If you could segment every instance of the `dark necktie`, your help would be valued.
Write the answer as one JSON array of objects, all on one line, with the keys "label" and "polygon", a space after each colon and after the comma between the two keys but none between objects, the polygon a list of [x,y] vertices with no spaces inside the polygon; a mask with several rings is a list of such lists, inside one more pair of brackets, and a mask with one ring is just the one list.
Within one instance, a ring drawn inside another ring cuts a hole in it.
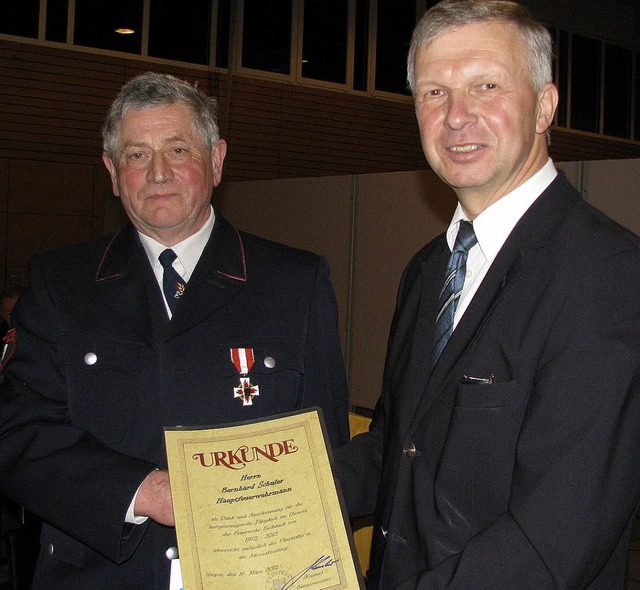
[{"label": "dark necktie", "polygon": [[437,361],[453,330],[455,312],[465,279],[467,258],[469,250],[478,242],[471,222],[461,220],[454,246],[448,263],[444,282],[439,299],[439,309],[436,321],[434,356],[434,363]]},{"label": "dark necktie", "polygon": [[184,281],[173,267],[173,261],[178,257],[172,249],[165,249],[159,256],[159,260],[164,270],[163,275],[163,289],[165,297],[172,314],[173,314],[180,299],[184,292],[187,283]]}]

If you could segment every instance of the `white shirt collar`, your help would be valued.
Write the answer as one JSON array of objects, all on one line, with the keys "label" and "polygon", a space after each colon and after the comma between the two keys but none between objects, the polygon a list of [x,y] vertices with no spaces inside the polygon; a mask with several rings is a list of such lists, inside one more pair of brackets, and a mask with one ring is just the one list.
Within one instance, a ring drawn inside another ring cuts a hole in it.
[{"label": "white shirt collar", "polygon": [[[473,226],[478,240],[478,244],[484,256],[489,263],[493,261],[504,244],[516,224],[528,209],[556,177],[557,171],[550,157],[544,166],[529,179],[491,205],[473,220]],[[460,204],[458,203],[446,235],[449,248],[453,248],[458,229],[458,222],[466,219]]]},{"label": "white shirt collar", "polygon": [[[210,214],[206,222],[200,230],[172,247],[177,256],[174,266],[183,279],[188,282],[196,266],[211,235],[215,221],[215,213],[212,207],[210,207]],[[140,239],[154,271],[161,268],[158,257],[167,247],[144,233],[138,232]]]}]

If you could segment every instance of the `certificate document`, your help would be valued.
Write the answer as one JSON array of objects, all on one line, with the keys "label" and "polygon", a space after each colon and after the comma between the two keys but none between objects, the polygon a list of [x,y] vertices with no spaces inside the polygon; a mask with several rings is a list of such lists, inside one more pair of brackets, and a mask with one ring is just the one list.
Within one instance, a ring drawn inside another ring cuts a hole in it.
[{"label": "certificate document", "polygon": [[165,436],[181,567],[185,590],[249,589],[254,590],[352,590],[364,588],[331,470],[325,435],[319,409],[312,409],[262,420],[220,426],[190,429],[179,427],[165,429]]}]

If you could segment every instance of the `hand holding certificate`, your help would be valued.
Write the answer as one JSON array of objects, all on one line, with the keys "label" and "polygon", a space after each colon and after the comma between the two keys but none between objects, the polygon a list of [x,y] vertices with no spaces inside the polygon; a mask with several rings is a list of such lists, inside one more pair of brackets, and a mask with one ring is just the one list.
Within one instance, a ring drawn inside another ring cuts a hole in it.
[{"label": "hand holding certificate", "polygon": [[310,410],[265,420],[218,427],[189,430],[181,428],[167,429],[165,433],[180,557],[185,590],[241,589],[292,590],[356,589],[362,586],[331,470],[325,439],[318,410]]}]

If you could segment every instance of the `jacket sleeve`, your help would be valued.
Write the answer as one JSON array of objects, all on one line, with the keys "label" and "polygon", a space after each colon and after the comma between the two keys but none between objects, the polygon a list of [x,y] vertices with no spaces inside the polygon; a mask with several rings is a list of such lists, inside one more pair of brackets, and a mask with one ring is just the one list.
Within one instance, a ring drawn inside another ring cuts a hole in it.
[{"label": "jacket sleeve", "polygon": [[15,347],[5,369],[0,391],[0,486],[2,491],[51,524],[116,562],[126,559],[135,548],[146,527],[125,527],[124,520],[127,509],[139,484],[156,465],[117,452],[84,431],[73,426],[67,397],[68,389],[64,370],[59,363],[58,339],[61,329],[58,310],[49,286],[55,277],[47,274],[40,255],[30,261],[30,287],[22,294],[12,314],[16,335]]},{"label": "jacket sleeve", "polygon": [[337,330],[338,318],[336,300],[329,276],[328,263],[321,257],[312,289],[305,346],[305,371],[301,407],[309,407],[316,406],[322,409],[329,438],[334,449],[347,442],[349,437],[348,414],[348,400],[346,379],[342,354]]}]

